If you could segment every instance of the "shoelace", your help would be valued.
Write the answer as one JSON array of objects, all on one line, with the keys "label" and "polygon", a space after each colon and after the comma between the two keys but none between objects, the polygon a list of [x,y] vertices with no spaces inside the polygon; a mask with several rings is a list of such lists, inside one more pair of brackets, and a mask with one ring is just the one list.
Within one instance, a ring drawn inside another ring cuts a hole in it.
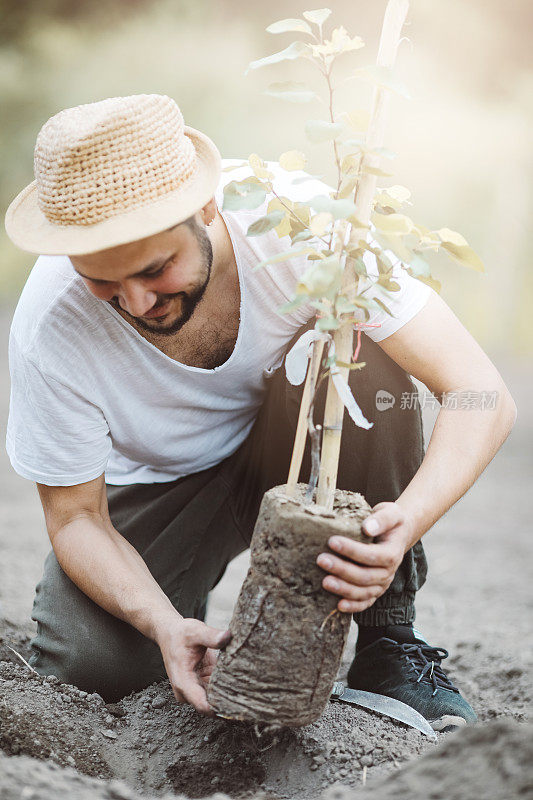
[{"label": "shoelace", "polygon": [[433,696],[437,693],[438,689],[442,688],[459,693],[459,691],[452,683],[441,667],[441,662],[449,656],[448,651],[443,648],[435,647],[420,643],[399,643],[387,638],[383,640],[383,646],[392,651],[398,651],[408,663],[417,676],[416,683],[422,682],[433,686]]}]

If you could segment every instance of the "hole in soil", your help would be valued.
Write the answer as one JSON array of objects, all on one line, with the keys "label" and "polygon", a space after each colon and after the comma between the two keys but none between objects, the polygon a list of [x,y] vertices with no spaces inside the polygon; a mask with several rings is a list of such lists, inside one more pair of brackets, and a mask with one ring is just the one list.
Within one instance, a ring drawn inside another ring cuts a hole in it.
[{"label": "hole in soil", "polygon": [[187,757],[179,757],[166,771],[174,790],[178,793],[182,793],[191,798],[201,798],[216,792],[228,793],[234,796],[257,790],[265,780],[266,773],[264,767],[246,755],[242,754],[237,756],[228,755],[219,760],[192,762]]}]

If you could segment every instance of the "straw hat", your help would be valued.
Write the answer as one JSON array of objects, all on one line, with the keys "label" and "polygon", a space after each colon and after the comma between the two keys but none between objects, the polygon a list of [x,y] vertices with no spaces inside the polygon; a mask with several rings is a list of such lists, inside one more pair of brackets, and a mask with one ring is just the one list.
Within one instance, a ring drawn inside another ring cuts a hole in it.
[{"label": "straw hat", "polygon": [[213,197],[220,175],[220,155],[214,143],[205,135],[184,125],[182,114],[174,101],[164,95],[135,95],[109,99],[64,110],[51,118],[38,133],[34,156],[35,180],[18,195],[8,208],[5,221],[7,233],[15,244],[24,250],[41,254],[81,255],[98,251],[153,235],[183,221],[198,211]]}]

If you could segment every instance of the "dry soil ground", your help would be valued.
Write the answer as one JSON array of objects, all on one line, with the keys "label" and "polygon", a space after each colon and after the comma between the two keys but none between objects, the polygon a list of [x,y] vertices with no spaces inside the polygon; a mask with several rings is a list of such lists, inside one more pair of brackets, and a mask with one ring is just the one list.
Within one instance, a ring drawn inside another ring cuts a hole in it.
[{"label": "dry soil ground", "polygon": [[[525,366],[495,360],[517,400],[520,416],[510,439],[470,492],[439,522],[426,538],[431,577],[419,596],[417,625],[431,642],[450,649],[449,671],[478,712],[481,724],[458,734],[440,735],[437,746],[413,730],[353,707],[330,704],[320,721],[297,731],[258,737],[251,728],[199,717],[191,708],[176,706],[165,682],[108,707],[97,695],[85,696],[76,689],[34,676],[8,649],[8,644],[27,654],[32,597],[48,544],[35,487],[14,474],[2,447],[0,461],[0,800],[54,800],[59,797],[86,798],[148,798],[156,795],[198,797],[248,797],[310,799],[324,795],[327,800],[392,798],[503,799],[533,797],[531,727],[526,720],[530,691],[533,540],[530,521],[533,438],[533,382],[526,377]],[[210,599],[209,623],[225,627],[248,564],[245,554],[234,562]],[[7,336],[11,309],[0,310],[1,375],[0,412],[3,429],[8,407]],[[344,673],[353,653],[353,631],[343,660]],[[429,412],[425,418],[427,440],[436,413]]]}]

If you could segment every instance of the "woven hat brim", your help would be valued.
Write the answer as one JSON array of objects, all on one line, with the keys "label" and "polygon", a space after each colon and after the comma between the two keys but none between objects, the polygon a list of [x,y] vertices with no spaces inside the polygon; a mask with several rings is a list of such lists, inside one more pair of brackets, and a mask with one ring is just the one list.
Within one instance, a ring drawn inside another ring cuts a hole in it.
[{"label": "woven hat brim", "polygon": [[192,140],[196,153],[196,167],[193,177],[177,191],[168,194],[156,201],[128,212],[118,214],[103,221],[88,225],[59,225],[51,223],[39,209],[36,182],[31,183],[12,201],[6,213],[5,225],[8,235],[15,245],[28,252],[45,255],[84,255],[145,238],[163,231],[187,219],[205,206],[214,195],[220,178],[221,164],[220,154],[214,143],[203,133],[186,126],[184,132]]}]

